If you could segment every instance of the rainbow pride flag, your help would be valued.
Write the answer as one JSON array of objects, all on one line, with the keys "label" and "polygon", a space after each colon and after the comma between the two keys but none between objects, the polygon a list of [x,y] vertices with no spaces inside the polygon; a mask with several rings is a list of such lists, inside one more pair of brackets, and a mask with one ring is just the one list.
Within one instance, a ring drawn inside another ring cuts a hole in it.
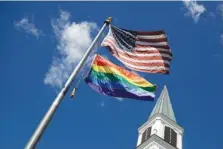
[{"label": "rainbow pride flag", "polygon": [[108,60],[99,55],[95,55],[92,65],[87,77],[85,78],[85,82],[94,90],[102,94],[109,96],[117,97],[122,98],[127,98],[150,101],[154,100],[156,88],[156,85],[152,84],[133,72],[128,71],[114,64]]}]

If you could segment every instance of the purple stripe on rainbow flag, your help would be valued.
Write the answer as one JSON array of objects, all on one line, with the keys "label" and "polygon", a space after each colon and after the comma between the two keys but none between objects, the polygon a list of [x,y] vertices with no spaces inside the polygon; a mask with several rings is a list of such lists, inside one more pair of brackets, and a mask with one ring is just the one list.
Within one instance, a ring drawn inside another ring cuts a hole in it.
[{"label": "purple stripe on rainbow flag", "polygon": [[153,101],[154,99],[154,97],[148,96],[138,96],[132,93],[127,92],[123,92],[123,90],[115,89],[114,89],[111,91],[110,89],[101,87],[102,86],[98,86],[90,82],[87,82],[88,85],[94,90],[95,90],[95,91],[108,96],[119,97],[124,98],[128,98],[140,100],[149,101]]}]

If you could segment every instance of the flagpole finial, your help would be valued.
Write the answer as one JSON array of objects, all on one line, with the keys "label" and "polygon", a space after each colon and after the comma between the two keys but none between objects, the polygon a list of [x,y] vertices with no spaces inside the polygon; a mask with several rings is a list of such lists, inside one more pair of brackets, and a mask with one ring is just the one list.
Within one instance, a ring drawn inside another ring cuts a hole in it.
[{"label": "flagpole finial", "polygon": [[104,22],[105,23],[108,25],[109,24],[112,22],[112,17],[108,17]]}]

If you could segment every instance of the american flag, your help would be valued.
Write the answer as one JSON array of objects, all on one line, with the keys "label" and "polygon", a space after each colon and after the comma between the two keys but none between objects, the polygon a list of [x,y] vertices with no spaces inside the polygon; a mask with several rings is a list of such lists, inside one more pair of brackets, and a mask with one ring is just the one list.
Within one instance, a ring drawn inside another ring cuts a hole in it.
[{"label": "american flag", "polygon": [[104,46],[108,48],[116,58],[120,61],[127,67],[133,70],[142,72],[153,73],[159,73],[168,74],[170,70],[170,63],[172,58],[172,54],[169,46],[168,45],[166,36],[164,31],[160,30],[160,31],[145,32],[126,30],[128,29],[122,29],[112,25],[109,26],[109,31],[107,35],[104,39],[102,43],[102,46]]}]

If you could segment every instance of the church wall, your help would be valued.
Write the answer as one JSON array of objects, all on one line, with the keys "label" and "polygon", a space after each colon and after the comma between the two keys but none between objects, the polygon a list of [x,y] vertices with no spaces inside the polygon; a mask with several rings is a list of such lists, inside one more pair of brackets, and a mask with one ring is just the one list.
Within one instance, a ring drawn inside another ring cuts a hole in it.
[{"label": "church wall", "polygon": [[151,135],[155,134],[160,137],[163,138],[163,125],[161,121],[162,120],[155,120],[153,126],[152,125],[152,130]]},{"label": "church wall", "polygon": [[138,137],[137,145],[138,147],[141,143],[142,139],[142,133],[140,133]]},{"label": "church wall", "polygon": [[156,144],[152,144],[154,145],[151,145],[145,148],[146,149],[160,149],[158,145]]},{"label": "church wall", "polygon": [[183,143],[182,138],[182,136],[179,132],[177,135],[178,140],[177,138],[177,147],[178,149],[182,149],[182,141]]}]

